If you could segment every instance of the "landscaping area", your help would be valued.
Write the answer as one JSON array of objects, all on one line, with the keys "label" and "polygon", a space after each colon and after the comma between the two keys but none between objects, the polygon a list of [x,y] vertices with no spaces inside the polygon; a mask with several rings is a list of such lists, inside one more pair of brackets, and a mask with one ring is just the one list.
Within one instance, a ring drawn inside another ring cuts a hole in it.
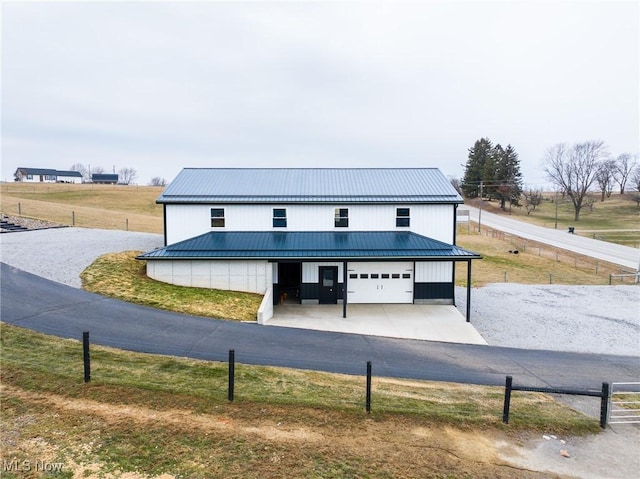
[{"label": "landscaping area", "polygon": [[[505,462],[504,453],[543,433],[563,436],[598,434],[598,419],[583,415],[541,393],[514,392],[510,425],[501,424],[503,388],[373,377],[371,414],[365,412],[365,377],[237,364],[234,402],[227,401],[228,364],[135,353],[91,346],[92,379],[84,384],[82,374],[82,343],[36,333],[2,323],[0,333],[2,354],[0,458],[7,464],[35,464],[35,460],[64,465],[60,471],[2,470],[2,478],[66,477],[145,478],[271,478],[298,477],[321,478],[522,478],[561,477]],[[88,185],[4,185],[0,186],[2,213],[22,216],[75,226],[162,233],[162,208],[154,203],[162,188]],[[460,225],[457,244],[482,254],[484,259],[474,263],[473,286],[504,282],[528,284],[605,285],[619,267],[516,238],[487,232],[477,233]],[[82,273],[83,288],[130,302],[201,316],[253,321],[261,299],[260,295],[179,287],[151,280],[146,276],[144,262],[135,260],[136,250],[102,255]],[[638,210],[634,206],[621,216],[604,212],[596,221],[585,210],[580,227],[620,230],[637,222]],[[522,220],[549,221],[546,202],[539,213],[523,214]],[[456,275],[459,286],[466,282],[466,265]],[[609,200],[594,206],[594,213],[615,204]]]},{"label": "landscaping area", "polygon": [[[512,466],[500,458],[502,444],[523,442],[532,434],[580,435],[599,432],[598,420],[584,416],[540,393],[514,393],[510,425],[501,424],[503,388],[377,378],[373,377],[371,414],[365,413],[365,378],[290,369],[237,365],[234,402],[227,401],[227,364],[132,353],[101,347],[91,348],[92,370],[91,383],[82,382],[82,345],[79,341],[59,339],[3,324],[1,332],[2,358],[2,432],[0,436],[0,456],[5,460],[41,460],[65,465],[56,477],[119,477],[262,478],[297,477],[324,478],[360,477],[383,478],[495,478],[540,477],[539,473]],[[3,470],[3,478],[53,477],[34,470],[16,474]]]}]

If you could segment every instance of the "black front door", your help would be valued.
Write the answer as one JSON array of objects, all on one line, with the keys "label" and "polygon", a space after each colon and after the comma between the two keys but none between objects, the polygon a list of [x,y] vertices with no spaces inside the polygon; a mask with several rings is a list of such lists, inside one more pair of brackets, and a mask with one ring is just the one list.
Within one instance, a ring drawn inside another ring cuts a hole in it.
[{"label": "black front door", "polygon": [[319,304],[337,304],[337,300],[338,296],[337,292],[338,286],[337,282],[338,276],[338,267],[334,266],[319,266]]}]

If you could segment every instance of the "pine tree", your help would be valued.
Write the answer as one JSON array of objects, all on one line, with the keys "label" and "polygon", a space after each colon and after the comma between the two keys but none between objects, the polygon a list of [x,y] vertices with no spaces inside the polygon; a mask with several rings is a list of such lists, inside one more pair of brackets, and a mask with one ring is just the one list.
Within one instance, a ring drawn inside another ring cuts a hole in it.
[{"label": "pine tree", "polygon": [[480,194],[480,183],[484,178],[484,174],[485,166],[493,148],[491,141],[487,138],[482,138],[476,141],[473,147],[469,149],[468,159],[465,168],[465,173],[463,179],[462,189],[466,197],[478,197]]},{"label": "pine tree", "polygon": [[507,200],[517,204],[523,191],[522,186],[522,176],[517,152],[511,145],[507,145],[506,149],[496,148],[495,154],[496,160],[496,172],[494,182],[496,186],[496,197],[500,199],[501,203],[501,208],[505,210]]}]

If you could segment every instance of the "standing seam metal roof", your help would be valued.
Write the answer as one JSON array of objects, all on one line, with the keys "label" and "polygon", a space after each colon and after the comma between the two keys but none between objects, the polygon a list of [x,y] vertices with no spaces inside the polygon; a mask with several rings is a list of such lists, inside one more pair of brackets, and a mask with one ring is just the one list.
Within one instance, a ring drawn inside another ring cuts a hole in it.
[{"label": "standing seam metal roof", "polygon": [[324,169],[308,168],[227,168],[193,169],[187,168],[182,170],[157,200],[158,203],[247,202],[266,202],[295,203],[340,202],[374,203],[389,202],[416,202],[461,203],[462,199],[444,175],[437,168],[353,168],[349,169],[329,168]]},{"label": "standing seam metal roof", "polygon": [[478,259],[480,255],[462,248],[410,232],[389,232],[385,231],[369,232],[262,232],[211,232],[140,255],[138,259],[187,259],[254,258],[273,259],[282,258],[381,258]]}]

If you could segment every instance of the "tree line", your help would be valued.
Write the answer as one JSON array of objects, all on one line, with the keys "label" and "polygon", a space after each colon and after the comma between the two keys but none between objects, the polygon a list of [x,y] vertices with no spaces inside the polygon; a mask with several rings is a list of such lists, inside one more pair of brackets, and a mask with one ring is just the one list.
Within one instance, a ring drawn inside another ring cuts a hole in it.
[{"label": "tree line", "polygon": [[[612,158],[604,142],[599,140],[582,142],[571,145],[561,143],[547,149],[542,162],[546,177],[561,195],[570,199],[574,208],[574,220],[579,221],[581,209],[587,204],[587,193],[596,187],[603,201],[612,194],[613,190],[617,186],[621,194],[625,194],[628,185],[640,193],[640,168],[634,155],[624,153]],[[466,198],[497,199],[502,209],[506,209],[506,203],[521,206],[523,202],[528,214],[542,202],[542,193],[540,189],[524,188],[518,155],[514,147],[510,144],[505,147],[495,144],[488,138],[480,138],[468,151],[468,156],[462,181],[452,180],[454,187]],[[636,200],[640,207],[640,194]]]},{"label": "tree line", "polygon": [[[99,166],[92,167],[89,165],[85,165],[81,163],[75,163],[70,168],[70,170],[79,172],[83,177],[83,181],[90,182],[93,174],[101,174],[105,173],[105,169]],[[128,185],[134,182],[137,178],[137,171],[133,168],[124,167],[118,170],[118,183]],[[152,186],[166,186],[166,179],[159,177],[153,177],[148,185]]]}]

